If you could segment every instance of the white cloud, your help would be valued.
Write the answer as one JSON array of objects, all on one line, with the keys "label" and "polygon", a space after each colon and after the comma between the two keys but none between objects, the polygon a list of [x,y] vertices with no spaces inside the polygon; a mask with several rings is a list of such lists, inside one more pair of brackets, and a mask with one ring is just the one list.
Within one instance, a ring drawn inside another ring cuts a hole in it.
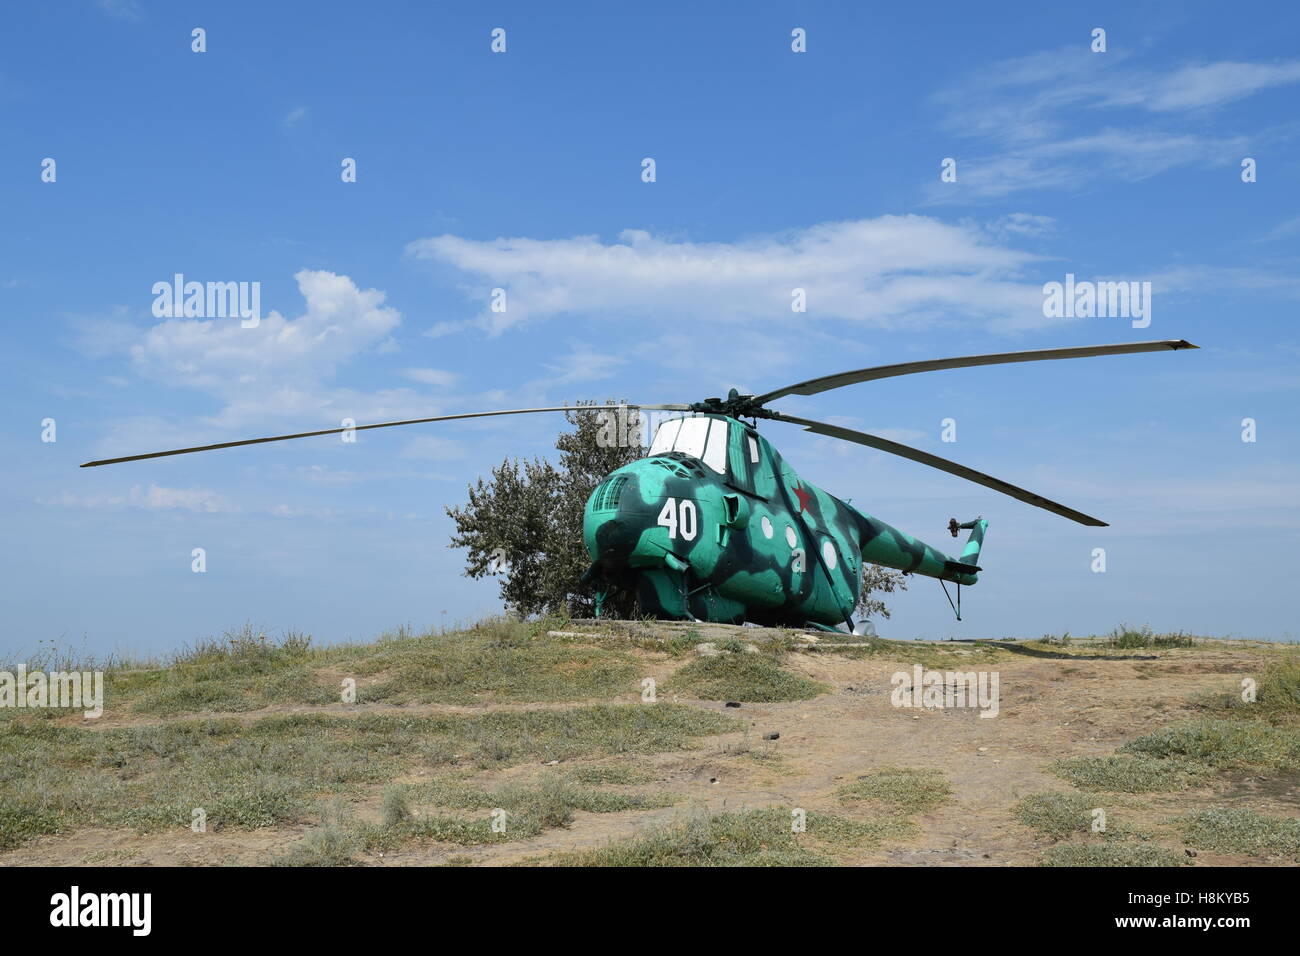
[{"label": "white cloud", "polygon": [[553,385],[600,381],[611,377],[628,362],[625,356],[599,352],[589,346],[580,344],[573,347],[559,362],[547,364],[546,369],[553,374],[548,380]]},{"label": "white cloud", "polygon": [[1003,196],[1017,190],[1080,186],[1103,177],[1135,182],[1177,166],[1234,164],[1246,153],[1248,140],[1240,135],[1205,136],[1195,127],[1178,127],[1186,115],[1225,104],[1273,87],[1300,82],[1300,59],[1264,65],[1227,61],[1160,71],[1139,66],[1122,53],[1095,54],[1076,46],[1006,61],[966,77],[933,98],[947,112],[946,127],[960,136],[985,142],[972,151],[953,146],[958,163],[958,184],[932,183],[926,187],[931,203]]},{"label": "white cloud", "polygon": [[91,358],[102,358],[126,352],[139,338],[141,327],[130,319],[130,310],[124,306],[115,306],[104,315],[66,315],[73,332],[68,343],[79,352]]},{"label": "white cloud", "polygon": [[363,355],[385,352],[401,322],[400,312],[384,304],[385,294],[374,289],[361,289],[347,276],[304,270],[294,275],[306,304],[302,314],[290,319],[273,310],[255,328],[243,328],[238,319],[166,319],[145,330],[116,318],[93,324],[73,322],[80,335],[74,344],[92,355],[125,354],[136,374],[167,386],[197,390],[218,400],[218,410],[207,416],[179,421],[160,415],[111,418],[97,446],[103,457],[203,444],[224,440],[339,426],[346,417],[364,423],[426,417],[441,413],[420,389],[399,386],[365,390],[336,383],[337,373]]},{"label": "white cloud", "polygon": [[1018,148],[1000,154],[959,161],[960,192],[952,190],[951,184],[932,183],[928,188],[928,201],[933,202],[977,198],[996,198],[1027,189],[1082,188],[1101,177],[1134,183],[1182,165],[1218,166],[1235,165],[1248,148],[1245,138],[1214,139],[1192,135],[1173,135],[1154,132],[1107,129],[1096,133]]},{"label": "white cloud", "polygon": [[1212,293],[1232,289],[1239,289],[1286,298],[1300,298],[1300,278],[1290,273],[1270,272],[1262,269],[1243,267],[1224,267],[1188,265],[1171,268],[1142,277],[1152,282],[1153,294],[1166,293]]},{"label": "white cloud", "polygon": [[[434,414],[426,398],[410,388],[389,388],[368,392],[329,384],[340,367],[362,354],[384,350],[402,319],[399,312],[383,304],[385,297],[379,290],[360,290],[350,278],[325,271],[302,270],[294,276],[306,301],[306,312],[290,320],[274,310],[254,328],[243,328],[238,319],[168,319],[150,328],[128,352],[134,369],[142,376],[167,385],[200,389],[224,401],[222,409],[204,424],[221,431],[265,432],[280,424],[290,428],[335,425],[349,417],[358,422],[390,420]],[[121,423],[138,432],[139,422]]]},{"label": "white cloud", "polygon": [[398,456],[405,459],[434,460],[447,460],[463,458],[465,454],[463,446],[457,441],[432,435],[423,435],[407,440]]},{"label": "white cloud", "polygon": [[339,364],[368,349],[377,348],[402,321],[399,312],[383,305],[385,294],[373,289],[359,290],[350,278],[329,272],[302,270],[294,275],[307,304],[305,314],[289,320],[274,310],[252,329],[233,319],[203,320],[172,318],[152,327],[130,351],[133,364],[139,373],[166,384],[192,386],[228,396],[241,393],[252,383],[274,380],[292,386],[329,377]]},{"label": "white cloud", "polygon": [[1270,87],[1300,82],[1300,61],[1293,60],[1275,64],[1233,62],[1229,61],[1184,67],[1164,77],[1137,92],[1141,104],[1152,111],[1172,111],[1217,106],[1252,95]]},{"label": "white cloud", "polygon": [[38,499],[38,504],[66,507],[78,507],[94,509],[115,509],[127,507],[149,510],[182,510],[200,513],[227,513],[238,510],[219,494],[209,489],[195,488],[187,489],[169,488],[150,483],[147,487],[135,484],[126,495],[97,494],[91,495],[81,495],[66,491],[55,497]]},{"label": "white cloud", "polygon": [[1300,216],[1284,220],[1253,241],[1260,242],[1266,242],[1300,235]]},{"label": "white cloud", "polygon": [[1053,217],[1022,212],[1018,212],[1003,216],[986,224],[985,228],[993,235],[1003,240],[1015,236],[1037,238],[1053,234],[1056,230],[1056,221]]},{"label": "white cloud", "polygon": [[308,108],[304,106],[298,106],[289,111],[282,119],[282,124],[285,129],[291,128],[306,116],[308,112]]},{"label": "white cloud", "polygon": [[[661,238],[640,230],[625,230],[614,243],[591,236],[557,239],[504,238],[482,241],[447,235],[418,240],[407,246],[409,255],[455,267],[474,283],[466,288],[487,301],[488,290],[497,285],[508,288],[508,311],[496,314],[485,308],[476,323],[496,334],[525,321],[579,312],[607,319],[709,322],[795,322],[806,326],[820,318],[844,319],[876,327],[922,326],[946,320],[971,320],[1010,328],[1043,324],[1040,284],[1024,281],[1023,270],[1039,257],[998,243],[975,224],[948,224],[926,216],[906,215],[830,223],[740,241],[699,243]],[[807,315],[791,311],[792,289],[806,289]]]},{"label": "white cloud", "polygon": [[444,387],[451,387],[461,378],[458,374],[448,371],[431,368],[408,368],[401,373],[406,377],[422,384]]},{"label": "white cloud", "polygon": [[338,517],[344,514],[342,510],[331,508],[305,508],[283,504],[279,504],[268,509],[268,513],[275,517],[286,518],[306,517],[314,519],[322,519]]},{"label": "white cloud", "polygon": [[474,323],[468,322],[457,322],[441,321],[436,323],[427,330],[424,335],[431,338],[439,338],[456,333],[470,327]]},{"label": "white cloud", "polygon": [[957,132],[1008,139],[1037,140],[1049,138],[1068,128],[1076,128],[1087,119],[1086,111],[1114,110],[1129,107],[1164,114],[1214,107],[1258,93],[1270,87],[1300,82],[1300,59],[1273,64],[1256,64],[1227,61],[1182,67],[1164,72],[1135,65],[1131,57],[1114,51],[1101,56],[1074,46],[1000,62],[963,77],[959,83],[935,94],[934,100],[948,111],[947,126]]},{"label": "white cloud", "polygon": [[99,0],[99,7],[109,16],[115,19],[128,20],[140,20],[143,16],[143,9],[137,0]]},{"label": "white cloud", "polygon": [[150,510],[176,509],[207,513],[226,512],[235,510],[222,496],[208,489],[176,489],[159,486],[151,483],[146,489],[138,485],[132,487],[129,497],[130,504]]}]

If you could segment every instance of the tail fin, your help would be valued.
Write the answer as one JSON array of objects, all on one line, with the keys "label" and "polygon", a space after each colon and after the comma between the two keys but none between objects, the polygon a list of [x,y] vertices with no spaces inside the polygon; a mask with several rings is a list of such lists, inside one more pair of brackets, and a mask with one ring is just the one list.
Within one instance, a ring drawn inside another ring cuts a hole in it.
[{"label": "tail fin", "polygon": [[849,506],[849,510],[856,519],[860,536],[861,560],[882,566],[968,585],[976,583],[979,568],[973,564],[978,558],[986,522],[979,518],[959,526],[955,518],[950,521],[948,527],[955,538],[960,527],[971,529],[970,542],[960,561],[892,527],[876,518]]},{"label": "tail fin", "polygon": [[985,519],[977,518],[959,525],[954,518],[950,520],[949,529],[955,538],[958,530],[970,530],[969,536],[959,560],[962,565],[977,566],[984,537],[988,524]]}]

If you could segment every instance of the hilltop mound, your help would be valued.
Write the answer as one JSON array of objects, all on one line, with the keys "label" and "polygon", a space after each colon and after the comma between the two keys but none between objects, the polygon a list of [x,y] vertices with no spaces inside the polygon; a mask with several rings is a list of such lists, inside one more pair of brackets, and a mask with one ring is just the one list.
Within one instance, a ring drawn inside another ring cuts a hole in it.
[{"label": "hilltop mound", "polygon": [[0,710],[0,864],[143,864],[420,865],[443,864],[642,865],[1010,864],[1175,865],[1299,863],[1300,666],[1293,648],[1132,632],[1078,641],[898,642],[755,628],[649,622],[490,622],[457,633],[391,634],[373,643],[317,648],[298,634],[274,642],[250,629],[202,644],[163,666],[109,668],[103,717],[63,711]]}]

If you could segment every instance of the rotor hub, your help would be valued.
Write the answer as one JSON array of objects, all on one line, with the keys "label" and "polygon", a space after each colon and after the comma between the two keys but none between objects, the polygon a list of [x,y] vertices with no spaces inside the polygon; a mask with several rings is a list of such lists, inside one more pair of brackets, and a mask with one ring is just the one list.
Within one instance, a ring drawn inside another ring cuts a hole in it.
[{"label": "rotor hub", "polygon": [[700,402],[692,403],[690,407],[693,412],[722,415],[734,418],[773,419],[777,414],[758,403],[754,395],[738,393],[737,389],[731,388],[726,399],[715,397],[707,398]]}]

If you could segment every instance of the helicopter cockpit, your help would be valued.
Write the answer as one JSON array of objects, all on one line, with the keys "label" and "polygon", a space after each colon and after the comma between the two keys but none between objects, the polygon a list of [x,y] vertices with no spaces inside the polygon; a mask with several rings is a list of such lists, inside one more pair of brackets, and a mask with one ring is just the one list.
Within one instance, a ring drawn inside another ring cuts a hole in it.
[{"label": "helicopter cockpit", "polygon": [[667,420],[658,429],[646,457],[665,455],[672,457],[682,456],[696,460],[722,477],[726,484],[751,495],[767,498],[767,491],[758,491],[759,487],[767,489],[771,482],[759,480],[760,471],[768,468],[762,461],[758,440],[751,430],[744,426],[720,417],[700,416]]},{"label": "helicopter cockpit", "polygon": [[658,429],[647,456],[652,456],[675,452],[700,460],[717,474],[725,475],[727,470],[728,424],[725,420],[708,417],[674,418],[665,422]]}]

